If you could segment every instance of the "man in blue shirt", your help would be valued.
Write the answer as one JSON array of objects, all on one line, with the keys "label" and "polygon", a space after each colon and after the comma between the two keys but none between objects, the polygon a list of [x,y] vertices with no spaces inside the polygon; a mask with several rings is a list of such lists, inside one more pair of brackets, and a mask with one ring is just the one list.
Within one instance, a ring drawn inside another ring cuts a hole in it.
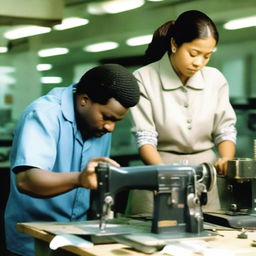
[{"label": "man in blue shirt", "polygon": [[97,180],[94,170],[97,164],[102,161],[119,166],[115,161],[109,158],[111,143],[111,133],[114,129],[116,122],[123,119],[129,108],[137,104],[139,97],[139,88],[136,80],[130,72],[120,65],[116,64],[106,64],[94,68],[85,73],[77,84],[64,88],[55,88],[46,95],[36,100],[27,107],[21,117],[16,127],[11,154],[11,187],[5,215],[5,228],[7,249],[11,255],[34,256],[34,246],[32,238],[16,231],[16,223],[20,222],[41,221],[81,221],[86,220],[86,213],[89,207],[89,189],[97,189]]}]

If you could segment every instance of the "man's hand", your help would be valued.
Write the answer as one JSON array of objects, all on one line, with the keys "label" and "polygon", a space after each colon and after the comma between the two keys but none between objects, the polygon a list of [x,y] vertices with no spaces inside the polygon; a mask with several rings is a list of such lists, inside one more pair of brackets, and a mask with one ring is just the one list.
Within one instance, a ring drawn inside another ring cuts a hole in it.
[{"label": "man's hand", "polygon": [[80,186],[85,187],[91,189],[97,189],[98,185],[97,182],[97,178],[95,170],[95,169],[99,162],[104,162],[108,163],[117,167],[120,167],[120,165],[115,161],[109,158],[105,157],[96,157],[98,158],[93,158],[89,161],[87,165],[80,174],[79,176],[79,180]]}]

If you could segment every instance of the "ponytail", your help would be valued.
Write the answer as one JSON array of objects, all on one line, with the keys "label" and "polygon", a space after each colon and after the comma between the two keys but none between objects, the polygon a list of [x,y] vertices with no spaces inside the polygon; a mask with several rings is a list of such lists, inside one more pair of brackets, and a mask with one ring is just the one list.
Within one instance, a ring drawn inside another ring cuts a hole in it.
[{"label": "ponytail", "polygon": [[173,21],[168,21],[155,30],[154,34],[153,35],[152,40],[145,52],[145,58],[146,64],[147,64],[160,60],[167,51],[169,51],[170,47],[170,42],[173,32],[173,30],[175,22]]}]

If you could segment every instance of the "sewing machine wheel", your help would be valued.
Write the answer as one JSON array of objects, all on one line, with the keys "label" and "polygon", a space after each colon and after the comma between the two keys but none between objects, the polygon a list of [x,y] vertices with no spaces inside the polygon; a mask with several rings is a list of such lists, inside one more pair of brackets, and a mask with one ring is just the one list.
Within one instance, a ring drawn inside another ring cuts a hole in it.
[{"label": "sewing machine wheel", "polygon": [[207,191],[211,191],[214,186],[216,183],[217,178],[216,171],[215,167],[210,163],[202,163],[201,165],[203,169],[202,172],[202,176],[198,182],[201,182],[205,184],[206,185]]}]

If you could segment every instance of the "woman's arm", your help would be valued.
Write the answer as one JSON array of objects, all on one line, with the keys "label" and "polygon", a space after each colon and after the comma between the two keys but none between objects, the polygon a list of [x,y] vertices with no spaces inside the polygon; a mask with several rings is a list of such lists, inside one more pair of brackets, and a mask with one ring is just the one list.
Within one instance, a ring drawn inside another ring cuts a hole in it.
[{"label": "woman's arm", "polygon": [[161,158],[159,153],[154,145],[149,144],[145,144],[139,148],[139,153],[142,160],[145,164],[149,165],[158,164],[162,164],[163,162]]}]

